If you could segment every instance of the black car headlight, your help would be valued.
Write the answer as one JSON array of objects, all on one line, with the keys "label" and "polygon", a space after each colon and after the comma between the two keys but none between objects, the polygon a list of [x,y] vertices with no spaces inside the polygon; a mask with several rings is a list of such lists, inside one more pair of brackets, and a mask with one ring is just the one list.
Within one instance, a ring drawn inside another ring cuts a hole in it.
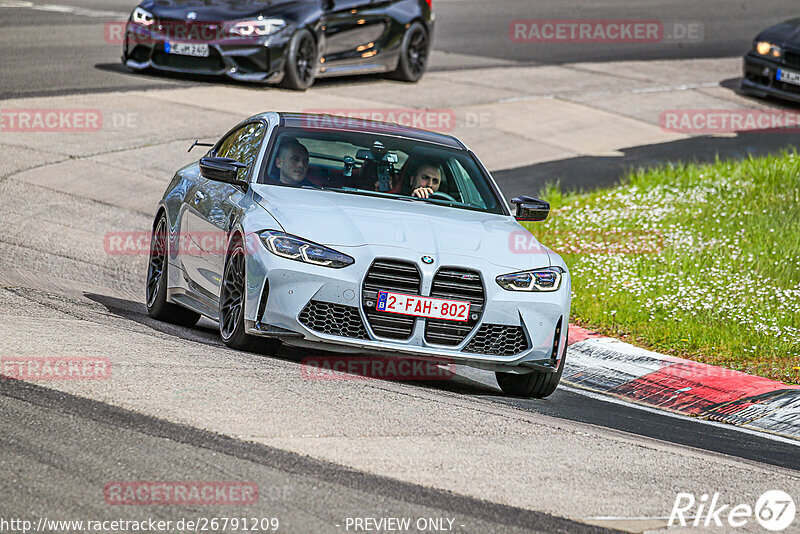
[{"label": "black car headlight", "polygon": [[782,56],[782,51],[781,47],[772,43],[768,41],[755,41],[754,44],[754,50],[760,55],[765,56],[769,56],[774,58],[778,58]]},{"label": "black car headlight", "polygon": [[274,254],[280,257],[315,265],[336,268],[342,268],[353,264],[355,260],[350,256],[329,248],[283,232],[269,230],[259,234],[267,249]]},{"label": "black car headlight", "polygon": [[527,291],[532,292],[537,291],[549,292],[558,290],[560,286],[562,277],[564,270],[559,267],[549,267],[547,268],[530,270],[501,275],[496,278],[497,283],[504,289],[510,291]]},{"label": "black car headlight", "polygon": [[131,17],[131,21],[136,24],[144,26],[151,26],[154,22],[154,16],[148,11],[140,7],[136,7],[132,13]]},{"label": "black car headlight", "polygon": [[261,18],[256,19],[239,21],[232,24],[229,28],[229,33],[245,37],[254,36],[264,36],[276,33],[286,26],[286,22],[284,19],[276,18],[267,19]]}]

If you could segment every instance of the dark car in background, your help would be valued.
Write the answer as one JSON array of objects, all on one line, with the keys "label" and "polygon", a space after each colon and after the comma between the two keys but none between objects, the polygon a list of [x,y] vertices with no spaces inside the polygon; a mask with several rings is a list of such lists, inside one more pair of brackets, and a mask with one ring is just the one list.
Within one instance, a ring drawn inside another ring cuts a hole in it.
[{"label": "dark car in background", "polygon": [[800,102],[800,16],[769,27],[757,35],[751,48],[744,57],[744,75],[741,88],[746,92],[764,97],[768,95]]},{"label": "dark car in background", "polygon": [[287,88],[303,90],[311,86],[318,77],[386,72],[403,81],[416,82],[421,78],[427,66],[434,26],[433,0],[145,0],[134,9],[126,26],[122,63],[133,70],[155,69],[174,72],[225,76],[244,81],[278,83]]}]

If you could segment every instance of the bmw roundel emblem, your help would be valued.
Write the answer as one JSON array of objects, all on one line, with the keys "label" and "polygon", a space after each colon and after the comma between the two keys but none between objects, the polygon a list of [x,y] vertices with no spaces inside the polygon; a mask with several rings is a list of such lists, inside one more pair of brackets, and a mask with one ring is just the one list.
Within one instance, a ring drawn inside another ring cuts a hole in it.
[{"label": "bmw roundel emblem", "polygon": [[189,11],[191,12],[187,13],[186,18],[190,20],[195,20],[197,17],[197,13],[193,11]]},{"label": "bmw roundel emblem", "polygon": [[428,264],[432,264],[434,261],[434,259],[430,256],[422,256],[421,260],[422,260],[423,263]]}]

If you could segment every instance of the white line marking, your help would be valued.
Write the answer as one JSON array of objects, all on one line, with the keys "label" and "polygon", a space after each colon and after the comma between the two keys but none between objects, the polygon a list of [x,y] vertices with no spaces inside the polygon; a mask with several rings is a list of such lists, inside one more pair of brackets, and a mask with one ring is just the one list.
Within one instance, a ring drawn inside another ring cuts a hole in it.
[{"label": "white line marking", "polygon": [[[572,99],[577,96],[581,97],[610,96],[624,94],[653,93],[662,92],[683,91],[715,87],[721,86],[719,82],[702,82],[704,83],[686,84],[670,86],[669,85],[631,89],[594,91],[586,92],[568,92],[556,94],[529,95],[498,100],[498,103],[511,103],[539,99],[561,99],[567,102],[579,105],[586,105],[586,104]],[[603,110],[612,113],[611,111]]]},{"label": "white line marking", "polygon": [[[590,520],[607,521],[615,521],[630,520],[634,521],[657,520],[667,520],[671,517],[669,516],[639,517],[629,517],[607,516],[597,516],[585,518]],[[693,517],[686,516],[685,519],[693,520],[695,518]]]},{"label": "white line marking", "polygon": [[605,395],[592,391],[566,385],[562,383],[558,388],[561,389],[602,401],[634,408],[652,413],[683,420],[695,422],[735,431],[775,441],[800,447],[800,440],[788,438],[765,432],[757,431],[730,424],[690,417],[685,415],[675,413],[661,410],[638,404],[618,398]]}]

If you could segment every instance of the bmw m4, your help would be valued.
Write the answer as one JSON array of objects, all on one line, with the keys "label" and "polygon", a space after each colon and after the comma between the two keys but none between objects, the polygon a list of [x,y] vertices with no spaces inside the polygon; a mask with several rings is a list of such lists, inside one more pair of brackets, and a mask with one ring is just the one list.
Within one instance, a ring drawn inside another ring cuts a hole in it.
[{"label": "bmw m4", "polygon": [[[217,141],[200,160],[177,171],[161,200],[154,220],[146,287],[147,308],[152,318],[193,326],[202,315],[219,322],[221,338],[228,347],[273,353],[281,344],[339,352],[447,361],[495,371],[502,390],[513,395],[544,397],[555,391],[564,367],[571,297],[569,272],[562,258],[533,238],[518,221],[542,221],[549,215],[549,203],[530,197],[514,198],[515,216],[493,180],[474,153],[454,137],[403,126],[333,116],[268,112],[245,119]],[[520,232],[529,238],[523,252],[512,246]]]}]

